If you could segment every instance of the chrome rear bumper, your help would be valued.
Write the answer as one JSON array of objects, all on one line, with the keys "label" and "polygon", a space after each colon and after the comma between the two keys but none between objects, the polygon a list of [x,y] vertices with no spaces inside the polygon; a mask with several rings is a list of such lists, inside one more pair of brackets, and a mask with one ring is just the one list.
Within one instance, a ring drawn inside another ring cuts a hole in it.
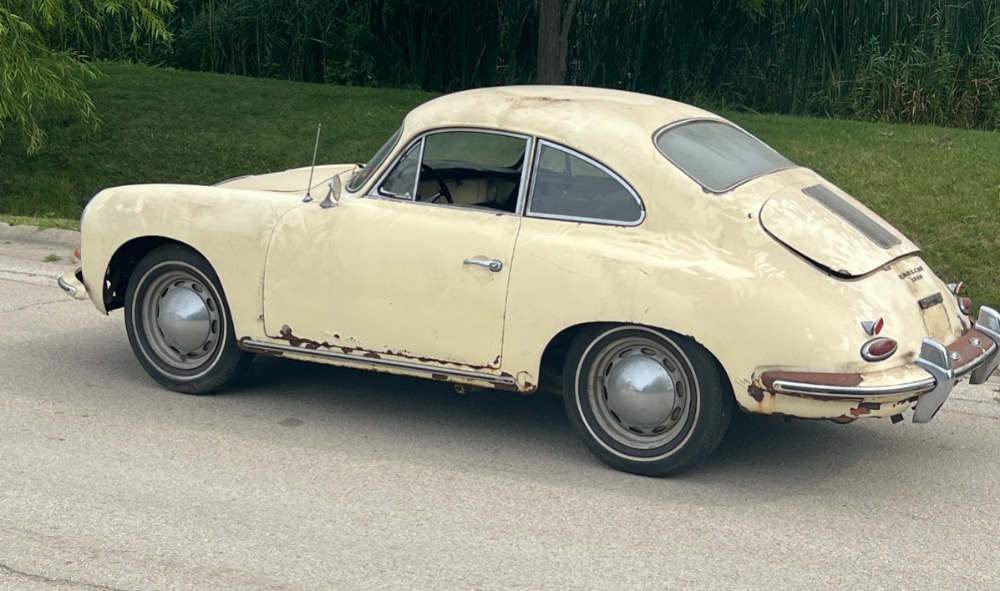
[{"label": "chrome rear bumper", "polygon": [[[958,379],[970,373],[970,384],[980,384],[986,381],[1000,363],[1000,313],[990,307],[982,306],[976,326],[955,342],[947,346],[931,338],[924,338],[916,365],[930,376],[914,380],[912,365],[883,373],[878,380],[869,379],[870,384],[865,384],[866,378],[872,378],[873,374],[844,374],[768,371],[761,373],[759,382],[763,390],[775,394],[803,397],[817,400],[867,402],[915,400],[913,419],[915,423],[928,423],[943,405]],[[888,379],[894,370],[906,373],[910,379],[898,380]]]}]

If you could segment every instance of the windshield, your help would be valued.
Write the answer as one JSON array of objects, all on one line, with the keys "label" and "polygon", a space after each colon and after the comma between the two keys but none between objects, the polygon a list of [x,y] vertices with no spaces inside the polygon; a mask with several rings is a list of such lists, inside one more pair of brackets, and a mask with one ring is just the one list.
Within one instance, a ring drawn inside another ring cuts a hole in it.
[{"label": "windshield", "polygon": [[694,120],[667,128],[659,133],[654,140],[659,151],[685,173],[709,191],[716,193],[726,192],[751,179],[780,170],[797,166],[757,139],[727,122],[714,120]]},{"label": "windshield", "polygon": [[347,185],[347,191],[354,192],[359,190],[368,180],[379,166],[381,165],[398,141],[402,133],[402,126],[393,133],[389,139],[375,154],[368,163],[354,172],[351,177]]}]

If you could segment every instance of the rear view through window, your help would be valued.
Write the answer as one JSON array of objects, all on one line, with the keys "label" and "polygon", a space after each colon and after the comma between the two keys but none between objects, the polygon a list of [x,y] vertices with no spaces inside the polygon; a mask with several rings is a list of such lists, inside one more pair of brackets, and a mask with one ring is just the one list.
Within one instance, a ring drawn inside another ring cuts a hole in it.
[{"label": "rear view through window", "polygon": [[782,156],[765,144],[736,127],[724,122],[711,120],[694,120],[663,129],[655,138],[656,145],[660,152],[685,173],[709,191],[716,193],[726,192],[751,179],[780,170],[797,167],[794,163]]}]

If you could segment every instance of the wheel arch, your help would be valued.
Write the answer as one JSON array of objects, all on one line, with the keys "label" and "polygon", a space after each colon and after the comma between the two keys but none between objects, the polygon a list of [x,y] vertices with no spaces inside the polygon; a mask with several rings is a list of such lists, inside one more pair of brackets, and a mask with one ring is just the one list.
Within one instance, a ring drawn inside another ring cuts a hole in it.
[{"label": "wheel arch", "polygon": [[175,239],[162,236],[142,236],[130,240],[119,246],[109,260],[105,275],[105,280],[103,286],[103,299],[106,311],[110,311],[124,306],[126,289],[133,270],[139,262],[152,251],[163,246],[173,245],[188,248],[203,258],[207,258],[194,247],[186,243]]},{"label": "wheel arch", "polygon": [[702,342],[692,335],[687,335],[667,328],[626,321],[587,321],[571,325],[562,329],[550,339],[543,350],[540,362],[540,381],[539,388],[545,388],[561,390],[562,378],[561,374],[569,348],[578,335],[586,329],[597,326],[636,326],[677,335],[689,339],[707,352],[716,365],[717,369],[720,373],[721,381],[729,396],[735,398],[730,377],[718,356]]}]

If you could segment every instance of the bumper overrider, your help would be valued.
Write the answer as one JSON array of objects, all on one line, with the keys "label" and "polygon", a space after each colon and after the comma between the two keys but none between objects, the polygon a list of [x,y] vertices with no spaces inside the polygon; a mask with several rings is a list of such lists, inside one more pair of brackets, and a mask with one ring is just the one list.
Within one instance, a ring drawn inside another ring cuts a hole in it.
[{"label": "bumper overrider", "polygon": [[78,300],[84,300],[88,298],[87,290],[83,282],[82,269],[78,267],[75,271],[64,273],[57,281],[59,287],[70,296]]},{"label": "bumper overrider", "polygon": [[[971,384],[980,384],[986,381],[1000,363],[1000,312],[983,305],[975,326],[951,344],[946,345],[930,338],[924,338],[919,355],[915,363],[894,369],[868,373],[829,373],[765,370],[755,374],[748,393],[758,402],[758,411],[770,414],[786,414],[811,418],[853,419],[862,416],[890,416],[897,421],[911,405],[914,411],[912,419],[916,424],[929,422],[944,403],[958,380],[968,375]],[[818,401],[829,403],[823,405],[805,404]],[[778,404],[779,397],[786,402]]]}]

